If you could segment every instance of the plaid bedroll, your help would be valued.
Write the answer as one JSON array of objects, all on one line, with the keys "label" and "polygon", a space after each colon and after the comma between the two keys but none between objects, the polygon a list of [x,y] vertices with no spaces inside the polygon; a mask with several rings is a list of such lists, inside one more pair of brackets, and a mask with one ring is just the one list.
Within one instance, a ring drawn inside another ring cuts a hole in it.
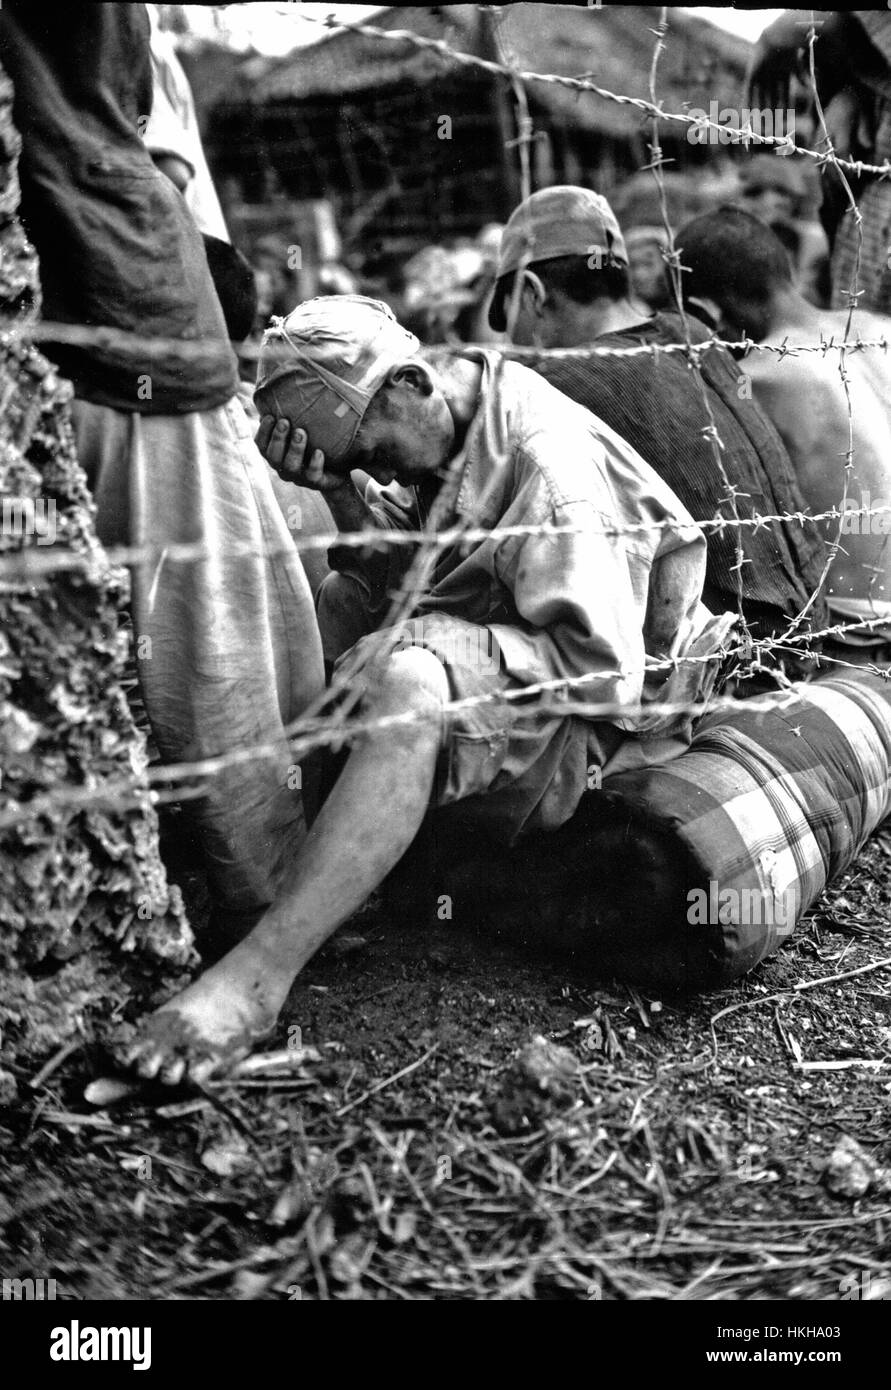
[{"label": "plaid bedroll", "polygon": [[687,894],[687,932],[708,934],[707,949],[722,979],[733,979],[776,951],[831,879],[845,870],[891,809],[891,685],[873,674],[859,672],[795,686],[793,694],[777,692],[772,708],[704,716],[688,752],[666,766],[604,780],[603,789],[617,814],[632,812],[635,823],[668,835],[693,866]]}]

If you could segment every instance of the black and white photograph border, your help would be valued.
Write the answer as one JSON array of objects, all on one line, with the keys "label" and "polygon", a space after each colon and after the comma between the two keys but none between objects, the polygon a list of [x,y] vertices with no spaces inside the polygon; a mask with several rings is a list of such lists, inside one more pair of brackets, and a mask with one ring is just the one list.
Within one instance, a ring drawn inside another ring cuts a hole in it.
[{"label": "black and white photograph border", "polygon": [[[0,8],[0,1303],[121,1302],[552,1301],[724,1303],[690,1354],[704,1361],[847,1363],[850,1304],[891,1299],[891,553],[891,12],[619,5],[65,4],[4,0]],[[42,1363],[110,1361],[157,1371],[161,1354],[149,1313],[53,1307]],[[757,1302],[807,1304],[799,1337],[789,1309],[740,1313]]]}]

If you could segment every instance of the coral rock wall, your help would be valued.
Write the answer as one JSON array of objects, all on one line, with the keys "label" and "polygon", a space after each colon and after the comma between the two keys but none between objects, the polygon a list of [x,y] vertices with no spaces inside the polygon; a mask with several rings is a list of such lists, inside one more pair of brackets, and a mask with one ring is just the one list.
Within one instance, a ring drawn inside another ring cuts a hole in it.
[{"label": "coral rock wall", "polygon": [[[0,571],[19,560],[35,567],[30,575],[0,573],[0,1023],[4,1061],[12,1067],[63,1043],[78,1029],[91,1029],[114,1004],[126,1003],[136,983],[188,964],[193,944],[178,888],[169,885],[158,852],[158,821],[143,780],[124,810],[115,800],[79,807],[78,795],[145,770],[145,750],[124,696],[127,644],[121,613],[127,596],[127,572],[111,566],[96,538],[92,505],[75,451],[69,415],[70,386],[27,339],[40,307],[39,266],[17,217],[19,138],[11,123],[11,85],[0,68]],[[71,551],[86,560],[81,573],[39,574],[41,560]],[[63,793],[66,803],[10,824],[33,799]],[[9,1071],[0,1081],[0,1099],[13,1088]]]}]

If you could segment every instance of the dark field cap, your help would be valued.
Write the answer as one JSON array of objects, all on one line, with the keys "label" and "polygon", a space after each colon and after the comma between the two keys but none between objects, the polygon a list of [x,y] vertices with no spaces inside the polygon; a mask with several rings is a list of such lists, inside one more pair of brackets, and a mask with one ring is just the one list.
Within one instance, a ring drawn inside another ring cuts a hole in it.
[{"label": "dark field cap", "polygon": [[[599,253],[603,265],[628,266],[628,254],[619,224],[607,200],[593,191],[579,186],[559,185],[539,191],[524,201],[514,210],[503,232],[496,275],[498,280],[523,266],[569,256],[590,256]],[[506,329],[504,304],[496,294],[489,316],[491,326],[499,332]]]}]

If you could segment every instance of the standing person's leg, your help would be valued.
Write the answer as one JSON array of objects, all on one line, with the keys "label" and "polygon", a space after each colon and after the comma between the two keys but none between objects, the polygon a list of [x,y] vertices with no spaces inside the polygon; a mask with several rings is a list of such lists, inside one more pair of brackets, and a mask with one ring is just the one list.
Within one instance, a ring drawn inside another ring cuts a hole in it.
[{"label": "standing person's leg", "polygon": [[[169,762],[194,761],[244,751],[244,758],[206,780],[207,795],[192,805],[207,858],[209,885],[215,905],[249,921],[274,899],[282,873],[305,835],[299,773],[282,731],[323,688],[321,649],[310,592],[291,536],[273,496],[266,464],[255,448],[243,409],[232,402],[213,411],[179,416],[129,416],[78,402],[75,413],[79,450],[93,485],[106,538],[150,546],[160,553],[134,571],[132,606],[137,659],[143,696],[160,753]],[[165,548],[183,542],[204,543],[208,557],[187,562],[170,557]],[[247,750],[270,744],[274,749],[262,757]],[[126,511],[128,536],[118,535]]]}]

